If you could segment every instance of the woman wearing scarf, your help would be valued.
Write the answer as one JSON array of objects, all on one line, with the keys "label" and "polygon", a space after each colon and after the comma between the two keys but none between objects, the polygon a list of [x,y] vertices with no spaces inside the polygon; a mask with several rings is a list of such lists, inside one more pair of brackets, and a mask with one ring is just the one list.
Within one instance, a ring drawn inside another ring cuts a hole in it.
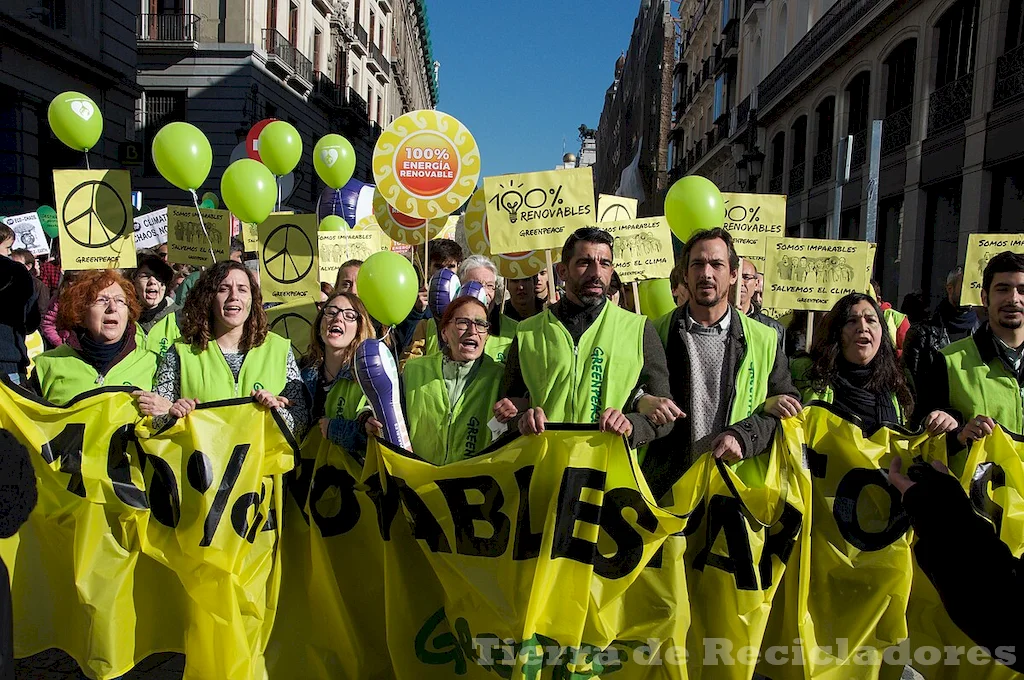
[{"label": "woman wearing scarf", "polygon": [[[158,356],[137,343],[134,323],[139,319],[140,310],[133,285],[116,271],[107,269],[83,272],[61,293],[56,329],[72,333],[78,348],[65,344],[36,357],[31,386],[46,400],[57,405],[65,405],[84,392],[107,386],[132,386],[146,393],[152,389]],[[145,413],[152,415],[152,408],[159,406],[151,397],[140,393],[140,406]]]},{"label": "woman wearing scarf", "polygon": [[355,294],[348,292],[332,294],[321,307],[312,325],[309,350],[303,362],[302,376],[311,410],[311,422],[319,422],[319,428],[323,436],[352,454],[360,457],[365,451],[367,438],[363,426],[366,416],[360,421],[360,414],[367,406],[367,401],[354,375],[354,358],[356,350],[364,340],[375,337],[372,322],[363,304]]},{"label": "woman wearing scarf", "polygon": [[132,278],[136,294],[141,307],[141,312],[138,321],[141,337],[136,340],[161,358],[180,335],[177,313],[181,309],[173,300],[167,297],[167,290],[174,277],[174,270],[161,258],[155,255],[144,255],[139,259],[138,266]]},{"label": "woman wearing scarf", "polygon": [[[875,300],[865,294],[851,293],[842,298],[823,320],[809,356],[793,361],[794,381],[805,403],[815,400],[831,403],[840,411],[859,419],[864,430],[870,432],[887,423],[906,425],[913,410],[914,399],[904,371],[898,362],[892,339],[884,330],[883,313]],[[925,417],[923,424],[928,431],[934,433],[950,432],[957,427],[956,419],[942,411],[934,411]],[[792,405],[776,399],[767,405],[766,411],[779,417],[794,415]]]}]

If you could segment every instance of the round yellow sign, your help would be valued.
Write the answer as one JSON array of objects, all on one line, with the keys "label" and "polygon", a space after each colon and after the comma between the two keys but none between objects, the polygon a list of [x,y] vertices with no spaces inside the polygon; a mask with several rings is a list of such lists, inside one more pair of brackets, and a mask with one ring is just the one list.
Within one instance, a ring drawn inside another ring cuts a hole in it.
[{"label": "round yellow sign", "polygon": [[373,204],[373,218],[385,234],[395,241],[412,246],[421,246],[424,242],[425,226],[429,224],[429,239],[435,239],[445,226],[447,218],[443,216],[436,220],[426,220],[401,213],[385,200],[378,189],[374,191]]},{"label": "round yellow sign", "polygon": [[387,202],[403,215],[423,219],[433,219],[452,214],[471,197],[478,181],[481,167],[479,150],[473,136],[463,124],[450,115],[435,110],[419,110],[402,115],[384,130],[377,142],[373,153],[372,166],[377,189]]},{"label": "round yellow sign", "polygon": [[390,250],[394,242],[392,238],[383,232],[373,215],[367,215],[357,222],[352,229],[353,232],[359,232],[366,231],[377,232],[380,244],[380,250]]},{"label": "round yellow sign", "polygon": [[[515,279],[531,277],[546,269],[546,257],[544,251],[539,250],[493,255],[490,251],[490,245],[486,214],[486,198],[484,189],[480,189],[473,194],[465,214],[465,228],[466,238],[471,254],[489,257],[495,264],[502,276]],[[561,256],[561,250],[552,250],[552,261],[557,262]]]}]

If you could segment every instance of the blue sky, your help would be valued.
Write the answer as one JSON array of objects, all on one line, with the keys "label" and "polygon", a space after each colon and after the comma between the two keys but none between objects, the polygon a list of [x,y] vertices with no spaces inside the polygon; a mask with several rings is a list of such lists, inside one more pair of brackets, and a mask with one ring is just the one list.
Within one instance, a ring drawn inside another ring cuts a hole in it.
[{"label": "blue sky", "polygon": [[553,169],[561,160],[564,135],[567,152],[579,152],[578,128],[581,123],[597,128],[605,92],[613,80],[615,60],[628,46],[640,0],[427,0],[434,56],[440,63],[440,110],[457,117],[471,130],[482,152],[482,176]]}]

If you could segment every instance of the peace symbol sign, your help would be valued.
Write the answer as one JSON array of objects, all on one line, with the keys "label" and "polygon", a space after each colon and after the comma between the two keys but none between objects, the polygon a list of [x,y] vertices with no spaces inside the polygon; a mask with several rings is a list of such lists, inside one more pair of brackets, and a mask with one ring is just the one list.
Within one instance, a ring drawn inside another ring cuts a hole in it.
[{"label": "peace symbol sign", "polygon": [[[81,183],[68,193],[62,207],[62,217],[66,233],[74,241],[83,247],[96,249],[105,247],[124,236],[129,222],[128,218],[129,214],[123,199],[113,186],[101,180],[88,180]],[[83,192],[88,201],[88,208],[82,211],[75,210],[72,201],[82,202]]]},{"label": "peace symbol sign", "polygon": [[631,217],[626,207],[620,204],[614,204],[607,207],[599,217],[599,221],[604,222],[613,222],[630,220]]},{"label": "peace symbol sign", "polygon": [[[263,247],[264,266],[268,275],[278,283],[287,285],[300,281],[311,271],[313,264],[314,247],[306,233],[295,224],[282,224],[270,233]],[[301,270],[296,258],[302,263],[305,257],[305,266]],[[268,257],[268,253],[275,253]]]},{"label": "peace symbol sign", "polygon": [[289,340],[296,355],[304,354],[307,349],[310,338],[311,322],[300,314],[290,312],[281,315],[272,321],[269,330]]}]

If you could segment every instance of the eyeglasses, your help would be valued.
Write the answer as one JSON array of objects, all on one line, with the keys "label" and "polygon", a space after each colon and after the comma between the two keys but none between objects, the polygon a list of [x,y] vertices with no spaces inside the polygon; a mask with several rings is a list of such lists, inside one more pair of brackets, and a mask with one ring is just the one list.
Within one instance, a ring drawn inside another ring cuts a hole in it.
[{"label": "eyeglasses", "polygon": [[324,309],[324,318],[333,319],[340,315],[344,321],[351,323],[359,321],[359,315],[354,309],[343,309],[335,306],[331,306]]},{"label": "eyeglasses", "polygon": [[453,322],[458,330],[464,332],[469,330],[471,326],[479,333],[485,333],[489,330],[490,324],[488,321],[475,319],[463,318],[460,317],[453,320]]},{"label": "eyeglasses", "polygon": [[123,297],[112,298],[104,296],[99,296],[90,305],[95,307],[108,308],[112,302],[117,308],[124,308],[128,306],[127,300]]},{"label": "eyeglasses", "polygon": [[144,281],[152,279],[158,279],[157,275],[151,272],[145,271],[137,271],[135,275],[136,278]]},{"label": "eyeglasses", "polygon": [[745,281],[755,281],[759,278],[756,274],[752,275],[748,274],[743,274],[741,278]]}]

